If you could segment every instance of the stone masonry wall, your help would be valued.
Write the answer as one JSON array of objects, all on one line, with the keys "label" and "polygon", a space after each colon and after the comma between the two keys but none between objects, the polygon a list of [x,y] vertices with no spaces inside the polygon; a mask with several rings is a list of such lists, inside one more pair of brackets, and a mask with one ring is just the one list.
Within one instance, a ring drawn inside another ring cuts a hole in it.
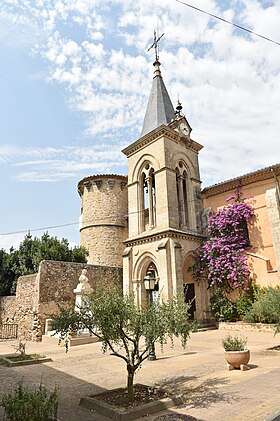
[{"label": "stone masonry wall", "polygon": [[4,296],[0,297],[0,323],[10,322],[14,322],[15,321],[16,313],[16,296]]},{"label": "stone masonry wall", "polygon": [[31,274],[33,275],[20,276],[17,283],[16,296],[16,315],[15,319],[18,324],[18,333],[19,339],[26,340],[33,340],[33,330],[34,316],[36,305],[36,282],[37,274]]},{"label": "stone masonry wall", "polygon": [[128,211],[127,182],[127,177],[118,175],[97,175],[84,178],[78,183],[78,190],[82,200],[82,208],[80,232],[80,245],[85,247],[89,252],[88,263],[98,265],[122,267],[122,254],[124,250],[123,242],[127,237],[127,215]]},{"label": "stone masonry wall", "polygon": [[106,267],[84,264],[53,261],[42,261],[39,268],[38,277],[38,283],[36,317],[33,335],[33,340],[41,340],[42,333],[44,335],[46,317],[51,313],[55,313],[59,311],[58,305],[69,306],[74,307],[75,301],[75,295],[73,291],[78,283],[83,268],[87,269],[87,275],[90,285],[94,288],[97,282],[100,280],[105,283],[116,284],[122,287],[122,269],[118,268]]},{"label": "stone masonry wall", "polygon": [[42,261],[39,267],[38,274],[23,276],[19,277],[17,285],[16,296],[4,297],[0,297],[0,322],[11,321],[18,323],[19,339],[26,340],[40,341],[45,330],[45,323],[46,319],[50,313],[55,313],[59,311],[59,305],[74,307],[75,303],[75,295],[73,291],[78,284],[82,269],[86,269],[90,285],[94,288],[96,284],[99,280],[105,283],[118,285],[122,288],[122,269],[113,267],[106,267],[77,263],[53,261]]}]

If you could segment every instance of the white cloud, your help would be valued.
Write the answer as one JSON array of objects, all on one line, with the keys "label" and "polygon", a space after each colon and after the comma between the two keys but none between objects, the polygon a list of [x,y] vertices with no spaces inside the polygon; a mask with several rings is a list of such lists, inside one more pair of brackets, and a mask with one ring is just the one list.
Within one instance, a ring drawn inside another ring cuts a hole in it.
[{"label": "white cloud", "polygon": [[62,148],[21,148],[10,146],[6,146],[0,147],[0,162],[8,164],[14,168],[12,180],[20,182],[59,182],[71,178],[76,180],[85,176],[90,172],[91,174],[98,173],[114,173],[121,170],[125,173],[126,169],[126,165],[125,157],[121,154],[121,145],[117,143],[115,147],[104,143],[91,147],[84,147],[66,146]]},{"label": "white cloud", "polygon": [[[50,159],[47,151],[40,151],[53,174],[44,171],[44,162],[34,159],[36,152],[25,151],[26,159],[17,163],[17,168],[28,166],[34,170],[16,175],[17,179],[60,179],[78,174],[83,170],[114,169],[114,156],[121,156],[119,151],[106,149],[116,139],[133,140],[139,133],[151,84],[153,52],[147,53],[147,48],[152,42],[152,31],[159,21],[159,31],[165,33],[160,48],[163,77],[174,104],[179,93],[186,114],[193,128],[193,137],[206,145],[201,155],[201,167],[204,180],[208,183],[234,176],[275,162],[279,148],[278,134],[280,127],[279,113],[280,63],[279,46],[252,36],[224,23],[215,20],[177,2],[168,0],[156,0],[153,9],[150,1],[116,0],[109,2],[79,0],[50,2],[41,0],[31,3],[26,0],[19,4],[5,0],[1,15],[10,25],[42,28],[40,34],[36,33],[36,52],[48,62],[48,79],[65,87],[69,106],[76,112],[82,112],[87,121],[86,136],[94,136],[98,140],[101,133],[106,140],[104,149],[106,156],[98,162],[87,160],[82,164],[73,159],[73,150],[69,149],[63,160],[57,158],[61,151],[54,151]],[[226,19],[235,21],[276,40],[279,35],[280,0],[272,0],[269,4],[255,0],[224,3],[212,0],[204,0],[203,8]],[[0,150],[0,160],[6,161],[12,158]],[[192,1],[193,6],[201,7],[201,1]],[[65,170],[60,172],[58,167],[62,162]],[[123,158],[118,158],[118,164],[123,165]],[[48,159],[54,160],[52,166]]]}]

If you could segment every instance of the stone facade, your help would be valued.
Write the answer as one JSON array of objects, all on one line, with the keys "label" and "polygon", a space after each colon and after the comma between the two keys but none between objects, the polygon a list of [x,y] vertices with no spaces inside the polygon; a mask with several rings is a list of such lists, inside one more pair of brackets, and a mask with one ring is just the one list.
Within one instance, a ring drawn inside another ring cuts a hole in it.
[{"label": "stone facade", "polygon": [[13,322],[15,318],[17,306],[16,305],[16,297],[14,296],[3,296],[1,297],[0,298],[0,323]]},{"label": "stone facade", "polygon": [[85,247],[89,252],[88,263],[98,265],[122,267],[122,253],[124,249],[123,243],[127,236],[127,216],[128,212],[127,203],[127,177],[116,175],[99,175],[84,178],[78,184],[78,191],[81,197],[82,201],[80,225],[80,245]]},{"label": "stone facade", "polygon": [[207,286],[203,283],[195,285],[188,271],[193,250],[197,248],[204,236],[202,226],[202,202],[200,192],[200,179],[198,159],[198,154],[202,146],[180,131],[180,127],[188,125],[186,119],[181,116],[173,121],[169,127],[162,125],[147,134],[123,150],[128,159],[128,195],[129,217],[129,233],[128,238],[125,242],[126,248],[124,252],[124,290],[135,293],[139,305],[145,305],[147,301],[147,292],[144,287],[143,280],[148,271],[152,269],[157,279],[157,288],[162,299],[171,299],[176,295],[183,292],[186,286],[193,292],[191,297],[195,302],[192,316],[199,322],[205,322],[209,319]]},{"label": "stone facade", "polygon": [[[37,326],[40,330],[40,326],[38,321],[38,316],[36,311],[37,297],[36,291],[37,287],[38,278],[37,274],[33,274],[19,277],[17,285],[16,294],[16,301],[17,309],[15,318],[18,325],[18,334],[20,339],[27,340],[36,340]],[[36,325],[36,320],[37,322],[36,330],[34,328],[34,321]]]},{"label": "stone facade", "polygon": [[98,281],[110,284],[114,284],[122,286],[122,268],[96,266],[87,264],[52,261],[41,261],[38,273],[36,274],[19,277],[15,297],[1,297],[0,303],[1,307],[1,321],[12,321],[17,323],[19,327],[18,331],[20,339],[27,340],[40,341],[45,329],[45,322],[49,314],[59,312],[59,305],[75,308],[75,295],[73,291],[78,284],[82,269],[86,268],[89,282],[93,289]]}]

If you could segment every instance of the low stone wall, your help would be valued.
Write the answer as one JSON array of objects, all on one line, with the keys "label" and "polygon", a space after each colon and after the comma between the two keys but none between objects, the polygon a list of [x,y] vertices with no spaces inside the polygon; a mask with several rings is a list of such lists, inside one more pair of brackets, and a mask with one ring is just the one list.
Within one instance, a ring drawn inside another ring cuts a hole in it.
[{"label": "low stone wall", "polygon": [[257,323],[253,323],[233,322],[219,322],[218,325],[219,330],[224,330],[241,331],[245,332],[252,331],[265,332],[274,333],[275,329],[275,325],[271,324]]},{"label": "low stone wall", "polygon": [[75,295],[73,291],[78,284],[82,269],[86,269],[89,282],[94,291],[97,282],[102,282],[108,284],[115,284],[122,287],[122,268],[98,266],[85,264],[53,261],[42,261],[38,273],[38,300],[36,314],[37,312],[33,335],[34,340],[40,340],[45,329],[45,322],[51,313],[59,313],[59,305],[74,307],[75,303]]},{"label": "low stone wall", "polygon": [[31,274],[33,275],[20,276],[17,283],[16,296],[16,304],[17,308],[16,315],[15,319],[18,324],[18,335],[19,339],[26,341],[34,339],[33,334],[34,329],[33,326],[34,318],[34,314],[36,314],[36,288],[37,274]]},{"label": "low stone wall", "polygon": [[16,312],[17,307],[16,300],[16,296],[3,296],[1,297],[0,298],[0,323],[13,322],[15,322]]},{"label": "low stone wall", "polygon": [[29,340],[40,341],[45,330],[45,322],[51,313],[59,313],[59,306],[68,306],[74,308],[75,302],[75,295],[73,291],[78,284],[82,269],[86,269],[89,282],[94,291],[97,282],[102,282],[106,284],[116,284],[122,288],[122,268],[98,266],[79,263],[52,261],[41,261],[38,273],[36,274],[19,277],[17,285],[16,296],[4,297],[0,297],[0,322],[13,321],[19,324],[18,334],[20,339]]}]

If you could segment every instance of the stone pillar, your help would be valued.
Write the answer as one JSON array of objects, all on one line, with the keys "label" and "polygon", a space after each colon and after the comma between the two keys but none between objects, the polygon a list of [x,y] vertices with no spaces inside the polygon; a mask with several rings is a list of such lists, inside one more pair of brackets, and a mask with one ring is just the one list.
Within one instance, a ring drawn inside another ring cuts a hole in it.
[{"label": "stone pillar", "polygon": [[280,278],[280,214],[276,196],[276,189],[271,189],[266,191],[266,205],[268,213],[270,228],[271,233],[274,252],[275,253],[276,267]]},{"label": "stone pillar", "polygon": [[183,184],[183,176],[181,175],[179,175],[178,179],[178,183],[179,201],[180,221],[180,226],[185,226],[185,205],[184,201]]},{"label": "stone pillar", "polygon": [[153,206],[153,202],[152,185],[152,176],[151,178],[150,176],[146,178],[148,190],[148,198],[149,216],[149,228],[153,228],[154,224],[154,217],[153,210],[154,212]]}]

